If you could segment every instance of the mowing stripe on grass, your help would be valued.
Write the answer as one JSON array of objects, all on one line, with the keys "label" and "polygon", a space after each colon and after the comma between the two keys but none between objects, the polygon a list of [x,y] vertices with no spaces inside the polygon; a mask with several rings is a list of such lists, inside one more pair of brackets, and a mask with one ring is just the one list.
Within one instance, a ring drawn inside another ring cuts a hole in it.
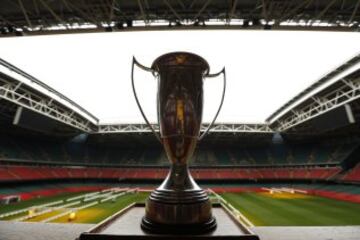
[{"label": "mowing stripe on grass", "polygon": [[273,211],[275,215],[278,215],[282,217],[281,222],[279,217],[276,225],[316,225],[321,224],[322,221],[317,218],[313,216],[314,212],[312,209],[308,209],[300,207],[292,202],[292,201],[296,199],[283,199],[271,198],[257,194],[250,195],[251,200],[257,203],[267,207],[271,211]]},{"label": "mowing stripe on grass", "polygon": [[358,204],[319,197],[309,196],[306,198],[274,198],[270,195],[266,195],[257,193],[242,193],[238,194],[234,193],[226,193],[221,195],[235,207],[243,212],[243,214],[255,224],[259,226],[323,226],[356,225],[360,225],[360,204]]}]

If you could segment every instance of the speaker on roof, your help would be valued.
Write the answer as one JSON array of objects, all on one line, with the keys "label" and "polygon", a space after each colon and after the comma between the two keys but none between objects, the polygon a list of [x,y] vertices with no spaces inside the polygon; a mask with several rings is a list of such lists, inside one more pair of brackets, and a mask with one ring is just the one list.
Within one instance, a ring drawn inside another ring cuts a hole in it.
[{"label": "speaker on roof", "polygon": [[272,143],[277,145],[278,144],[283,144],[283,141],[284,143],[283,137],[282,137],[280,132],[275,132],[273,135],[272,139]]},{"label": "speaker on roof", "polygon": [[23,107],[19,106],[18,107],[15,114],[13,121],[14,126],[15,125],[18,125],[20,118],[22,113]]}]

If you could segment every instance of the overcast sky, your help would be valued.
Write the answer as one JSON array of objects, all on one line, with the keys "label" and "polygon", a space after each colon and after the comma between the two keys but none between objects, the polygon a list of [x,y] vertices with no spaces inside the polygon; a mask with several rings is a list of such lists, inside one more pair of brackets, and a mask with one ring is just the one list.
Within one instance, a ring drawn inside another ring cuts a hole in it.
[{"label": "overcast sky", "polygon": [[[162,54],[173,51],[189,51],[200,55],[208,61],[212,74],[226,67],[228,84],[223,108],[218,118],[218,122],[238,122],[245,123],[264,122],[268,116],[302,90],[344,62],[360,52],[360,33],[326,32],[246,31],[223,30],[219,31],[208,30],[206,31],[164,31],[100,33],[8,38],[0,38],[0,57],[41,80],[73,100],[98,117],[102,123],[134,123],[143,122],[132,94],[130,77],[132,55],[143,64],[150,67],[153,60]],[[136,77],[138,93],[151,122],[156,122],[156,83],[151,74],[142,72],[137,68]],[[204,114],[203,121],[210,122],[219,104],[222,85],[222,78],[205,80]]]}]

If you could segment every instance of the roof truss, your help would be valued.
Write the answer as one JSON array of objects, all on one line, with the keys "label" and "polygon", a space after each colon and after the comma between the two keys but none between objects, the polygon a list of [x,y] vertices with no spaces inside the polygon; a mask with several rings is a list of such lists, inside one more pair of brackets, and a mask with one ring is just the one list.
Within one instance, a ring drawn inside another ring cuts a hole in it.
[{"label": "roof truss", "polygon": [[5,0],[0,2],[0,36],[61,33],[135,30],[174,29],[186,29],[190,28],[197,29],[211,28],[232,29],[267,29],[322,30],[347,31],[358,31],[360,20],[360,0],[296,0],[292,1],[272,0],[255,1],[251,0],[240,1],[236,0],[151,0],[126,0],[109,0],[105,1],[99,0],[80,1],[60,0]]},{"label": "roof truss", "polygon": [[[211,128],[210,132],[215,133],[271,133],[273,132],[267,124],[230,124],[220,123],[215,125]],[[151,132],[151,129],[145,124],[100,124],[97,133],[105,134],[103,133],[134,133]],[[204,132],[207,128],[209,124],[202,124],[201,128],[201,132]],[[152,127],[156,130],[154,131],[159,131],[159,124],[153,124]]]}]

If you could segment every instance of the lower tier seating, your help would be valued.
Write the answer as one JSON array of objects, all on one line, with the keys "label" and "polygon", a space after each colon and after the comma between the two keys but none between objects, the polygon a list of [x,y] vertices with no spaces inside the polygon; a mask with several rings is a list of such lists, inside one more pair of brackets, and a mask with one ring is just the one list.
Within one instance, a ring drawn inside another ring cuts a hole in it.
[{"label": "lower tier seating", "polygon": [[346,181],[355,182],[360,182],[360,163],[358,163],[357,166],[356,166],[345,175],[344,176],[342,180]]},{"label": "lower tier seating", "polygon": [[[168,169],[150,168],[104,168],[82,167],[60,167],[38,166],[24,166],[0,165],[0,181],[13,181],[51,179],[84,179],[86,178],[97,179],[101,178],[106,179],[164,179],[168,172]],[[216,179],[220,180],[233,179],[314,179],[319,179],[326,180],[335,175],[341,171],[341,167],[317,167],[297,168],[233,168],[201,169],[191,169],[192,174],[195,179]],[[359,181],[360,166],[355,169],[356,173],[354,180]],[[351,179],[353,175],[349,175]]]}]

